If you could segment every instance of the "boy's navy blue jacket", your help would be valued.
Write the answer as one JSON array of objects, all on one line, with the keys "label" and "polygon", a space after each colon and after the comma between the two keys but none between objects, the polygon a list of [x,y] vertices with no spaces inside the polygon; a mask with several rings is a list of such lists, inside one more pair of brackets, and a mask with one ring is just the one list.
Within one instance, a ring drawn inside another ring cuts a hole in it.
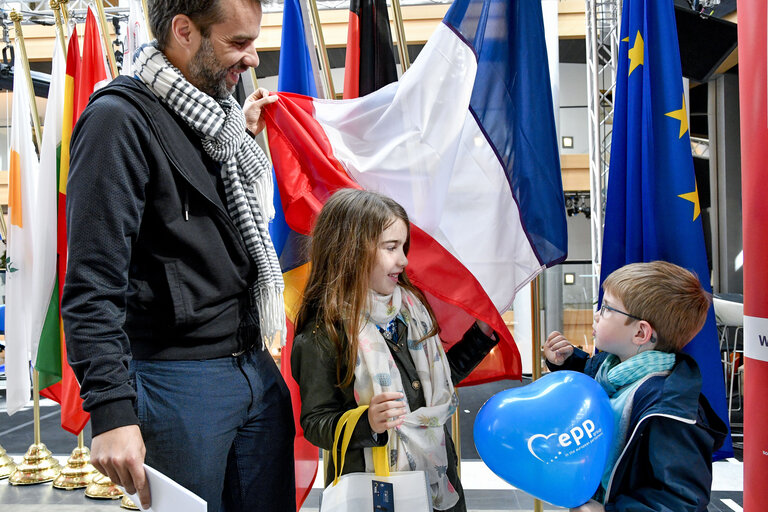
[{"label": "boy's navy blue jacket", "polygon": [[[677,353],[674,367],[668,376],[649,377],[635,392],[625,446],[616,463],[606,491],[605,512],[706,512],[710,497],[712,478],[712,454],[723,442],[727,433],[725,424],[714,412],[701,391],[701,375],[695,360],[687,354]],[[591,358],[583,351],[575,349],[574,354],[567,359],[562,366],[548,365],[551,370],[577,370],[593,377],[609,353],[603,351]]]}]

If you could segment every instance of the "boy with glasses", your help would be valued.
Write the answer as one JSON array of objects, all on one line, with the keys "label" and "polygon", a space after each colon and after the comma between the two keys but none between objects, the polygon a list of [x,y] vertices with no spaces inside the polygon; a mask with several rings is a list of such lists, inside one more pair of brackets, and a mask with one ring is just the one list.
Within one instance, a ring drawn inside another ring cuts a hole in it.
[{"label": "boy with glasses", "polygon": [[587,512],[610,511],[706,511],[710,497],[712,474],[712,453],[723,443],[727,428],[713,411],[701,391],[701,374],[693,358],[680,351],[704,326],[710,303],[710,296],[691,272],[667,261],[629,264],[613,272],[603,283],[604,293],[602,305],[593,322],[595,345],[601,352],[592,357],[575,347],[558,331],[550,333],[543,348],[549,370],[574,370],[593,376],[608,394],[614,414],[616,436],[595,499],[571,511]]}]

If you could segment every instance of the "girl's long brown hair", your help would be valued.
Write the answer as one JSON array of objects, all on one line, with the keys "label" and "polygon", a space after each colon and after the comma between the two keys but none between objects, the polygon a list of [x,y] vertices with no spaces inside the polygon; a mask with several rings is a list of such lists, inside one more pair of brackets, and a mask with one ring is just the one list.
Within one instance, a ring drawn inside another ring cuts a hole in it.
[{"label": "girl's long brown hair", "polygon": [[[370,277],[375,261],[380,234],[396,220],[401,219],[408,229],[403,251],[408,254],[410,242],[410,225],[408,217],[403,207],[390,198],[373,192],[354,189],[343,189],[334,193],[323,206],[314,226],[310,252],[311,270],[296,320],[296,333],[301,332],[308,322],[313,321],[324,328],[337,353],[337,383],[343,387],[349,386],[353,380],[358,348],[358,333],[364,320]],[[432,321],[432,328],[425,338],[435,335],[439,332],[434,314],[422,292],[410,282],[404,271],[399,276],[399,285],[415,294],[426,307]],[[345,365],[347,369],[342,376],[342,369]]]}]

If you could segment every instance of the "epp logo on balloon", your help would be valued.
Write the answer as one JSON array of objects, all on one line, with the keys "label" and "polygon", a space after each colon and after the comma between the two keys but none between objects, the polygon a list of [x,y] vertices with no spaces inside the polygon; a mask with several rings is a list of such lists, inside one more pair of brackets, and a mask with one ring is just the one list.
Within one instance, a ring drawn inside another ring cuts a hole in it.
[{"label": "epp logo on balloon", "polygon": [[[527,444],[529,452],[537,459],[545,463],[551,463],[563,454],[563,450],[567,449],[565,456],[571,455],[587,446],[603,435],[602,429],[596,427],[593,421],[587,419],[579,426],[575,426],[566,432],[561,434],[554,432],[548,435],[540,434],[536,434],[530,437]],[[552,436],[556,436],[557,443],[553,445],[549,440]],[[538,439],[543,439],[544,442],[536,443]],[[586,435],[587,440],[582,443]],[[544,454],[546,458],[540,456]],[[554,456],[550,455],[555,452]]]}]

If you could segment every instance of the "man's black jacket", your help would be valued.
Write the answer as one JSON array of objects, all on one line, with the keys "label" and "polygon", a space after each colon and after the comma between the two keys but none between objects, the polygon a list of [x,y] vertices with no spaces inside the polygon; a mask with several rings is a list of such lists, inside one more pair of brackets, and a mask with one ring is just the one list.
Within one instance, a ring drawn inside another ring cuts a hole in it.
[{"label": "man's black jacket", "polygon": [[198,137],[142,84],[133,78],[121,77],[94,94],[73,131],[67,194],[68,265],[62,301],[62,310],[69,361],[81,385],[84,409],[92,414],[93,435],[121,426],[138,423],[132,403],[136,396],[129,380],[128,364],[131,358],[168,360],[211,359],[239,351],[258,339],[256,314],[248,301],[248,287],[255,279],[255,267],[237,229],[227,213],[220,189],[219,166],[204,154]]}]

